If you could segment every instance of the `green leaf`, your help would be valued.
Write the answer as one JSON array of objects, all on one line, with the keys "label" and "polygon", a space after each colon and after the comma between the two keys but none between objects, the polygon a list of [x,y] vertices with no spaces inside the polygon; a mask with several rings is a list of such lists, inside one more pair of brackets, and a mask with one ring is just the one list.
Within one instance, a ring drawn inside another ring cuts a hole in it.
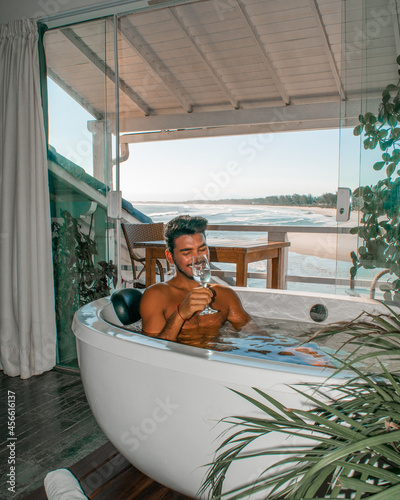
[{"label": "green leaf", "polygon": [[352,490],[371,493],[378,493],[384,490],[382,487],[367,483],[365,481],[361,481],[357,479],[345,477],[341,476],[340,481],[344,487]]},{"label": "green leaf", "polygon": [[375,128],[372,124],[368,123],[365,126],[365,133],[370,136],[374,136],[375,132]]},{"label": "green leaf", "polygon": [[365,238],[367,234],[366,228],[364,227],[359,227],[358,229],[358,233],[361,238],[365,239]]},{"label": "green leaf", "polygon": [[[388,130],[384,129],[382,129],[378,132],[378,136],[380,140],[383,140],[387,135],[388,134]],[[387,148],[383,148],[384,151]]]},{"label": "green leaf", "polygon": [[368,138],[363,141],[364,150],[365,149],[373,149],[372,145],[372,141]]},{"label": "green leaf", "polygon": [[374,170],[378,171],[382,169],[384,167],[385,163],[384,161],[379,161],[381,162],[376,162],[373,166]]},{"label": "green leaf", "polygon": [[390,177],[393,173],[395,171],[396,165],[395,163],[390,163],[387,168],[386,171],[387,178],[388,177]]},{"label": "green leaf", "polygon": [[395,127],[396,126],[398,122],[397,123],[397,119],[395,115],[391,114],[388,119],[389,124],[393,127]]},{"label": "green leaf", "polygon": [[375,116],[370,112],[367,112],[364,116],[364,123],[366,123],[370,122],[371,117]]},{"label": "green leaf", "polygon": [[364,125],[363,124],[359,124],[361,125],[356,126],[353,131],[353,135],[356,136],[360,136],[363,130]]},{"label": "green leaf", "polygon": [[[381,94],[383,95],[382,99],[382,103],[385,105],[386,104],[390,101],[391,95],[390,97],[390,93],[386,93],[388,94]],[[386,118],[388,114],[387,115],[387,111],[384,117]]]},{"label": "green leaf", "polygon": [[386,489],[381,493],[376,494],[369,497],[368,496],[369,500],[398,500],[400,497],[400,485],[396,485]]},{"label": "green leaf", "polygon": [[387,444],[394,442],[400,441],[400,431],[394,431],[392,432],[370,437],[369,436],[355,442],[349,442],[331,453],[326,455],[307,472],[305,476],[309,476],[319,471],[325,466],[332,462],[333,460],[347,457],[356,452],[381,445]]},{"label": "green leaf", "polygon": [[368,252],[366,248],[364,246],[360,246],[358,249],[358,251],[361,257],[365,257]]}]

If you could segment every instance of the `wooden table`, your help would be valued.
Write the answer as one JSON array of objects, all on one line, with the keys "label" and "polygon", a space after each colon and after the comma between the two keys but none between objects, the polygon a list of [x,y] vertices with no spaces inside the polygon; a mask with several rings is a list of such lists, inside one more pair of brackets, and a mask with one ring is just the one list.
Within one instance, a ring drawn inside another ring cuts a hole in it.
[{"label": "wooden table", "polygon": [[[210,253],[210,262],[236,263],[236,286],[247,286],[247,272],[248,264],[253,262],[267,260],[271,261],[271,273],[268,273],[267,280],[267,288],[281,289],[284,287],[283,268],[284,264],[283,253],[283,249],[290,246],[290,242],[256,242],[237,240],[224,240],[208,239],[207,242]],[[146,287],[156,282],[156,259],[164,259],[166,247],[164,241],[149,241],[145,242],[139,242],[134,245],[146,249]]]}]

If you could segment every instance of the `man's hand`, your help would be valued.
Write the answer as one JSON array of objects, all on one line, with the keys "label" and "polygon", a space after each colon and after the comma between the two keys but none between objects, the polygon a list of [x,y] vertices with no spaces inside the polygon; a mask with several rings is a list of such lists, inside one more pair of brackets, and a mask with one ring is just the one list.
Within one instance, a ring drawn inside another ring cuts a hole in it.
[{"label": "man's hand", "polygon": [[213,297],[213,293],[211,289],[203,287],[199,287],[193,289],[186,297],[179,307],[179,312],[182,318],[186,320],[190,319],[196,312],[204,310],[205,306],[210,303]]}]

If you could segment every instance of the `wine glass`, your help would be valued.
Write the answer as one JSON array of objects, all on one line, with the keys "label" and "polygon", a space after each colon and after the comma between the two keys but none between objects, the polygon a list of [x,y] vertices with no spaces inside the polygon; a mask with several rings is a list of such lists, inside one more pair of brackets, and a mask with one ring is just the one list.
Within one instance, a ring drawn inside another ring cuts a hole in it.
[{"label": "wine glass", "polygon": [[[202,256],[192,257],[192,262],[193,278],[203,287],[207,288],[207,285],[211,278],[211,268],[208,260],[205,255],[200,255]],[[218,311],[214,310],[207,304],[203,311],[198,314],[200,315],[204,315],[217,313]]]}]

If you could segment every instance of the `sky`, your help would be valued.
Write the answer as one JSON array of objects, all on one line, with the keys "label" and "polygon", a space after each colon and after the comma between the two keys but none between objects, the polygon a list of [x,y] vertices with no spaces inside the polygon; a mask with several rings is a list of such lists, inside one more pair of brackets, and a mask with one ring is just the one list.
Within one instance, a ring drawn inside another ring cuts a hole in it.
[{"label": "sky", "polygon": [[[359,139],[353,137],[352,130],[341,131],[330,130],[290,132],[210,138],[173,140],[130,145],[130,155],[128,160],[120,165],[122,197],[130,201],[163,201],[167,202],[199,199],[208,200],[232,198],[238,199],[297,193],[318,196],[326,192],[336,192],[338,186],[347,186],[353,189],[359,184],[358,163]],[[87,128],[87,121],[94,118],[49,79],[49,119],[50,127],[49,142],[58,152],[84,168],[88,173],[93,174],[91,135]]]}]

